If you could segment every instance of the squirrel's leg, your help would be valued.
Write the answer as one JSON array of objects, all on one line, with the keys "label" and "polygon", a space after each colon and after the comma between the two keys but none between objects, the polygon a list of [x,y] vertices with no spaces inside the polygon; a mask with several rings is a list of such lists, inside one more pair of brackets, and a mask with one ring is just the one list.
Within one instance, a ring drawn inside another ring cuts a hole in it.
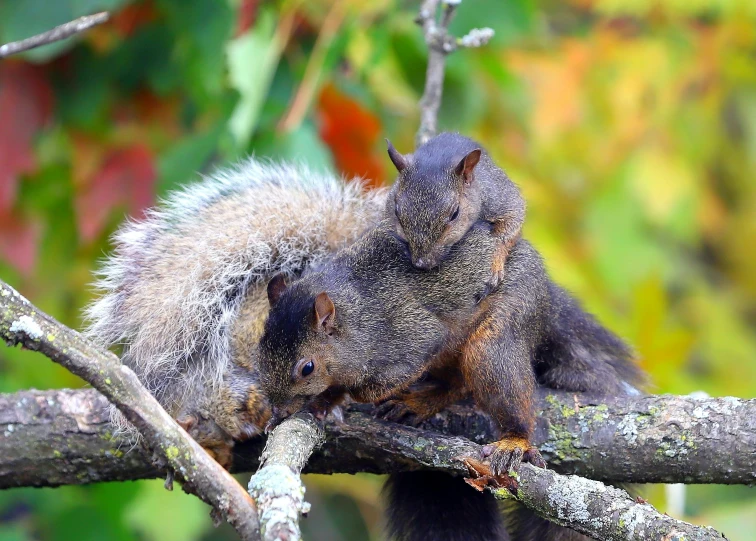
[{"label": "squirrel's leg", "polygon": [[376,410],[376,416],[386,420],[414,425],[428,419],[452,404],[464,398],[469,394],[462,381],[450,381],[429,377],[412,385],[397,393],[379,405]]},{"label": "squirrel's leg", "polygon": [[532,346],[527,339],[528,329],[513,325],[517,319],[514,313],[499,313],[507,307],[503,304],[493,306],[492,312],[484,317],[463,348],[462,369],[466,381],[478,406],[492,416],[502,433],[501,439],[484,448],[484,452],[489,456],[491,472],[494,476],[505,474],[524,460],[540,467],[546,466],[538,450],[531,445],[530,441],[535,422],[535,415],[533,407],[533,394],[535,386],[535,377],[531,366]]},{"label": "squirrel's leg", "polygon": [[228,470],[232,464],[232,452],[235,442],[226,432],[221,429],[215,421],[198,414],[187,414],[177,419],[177,423],[213,458],[224,468]]}]

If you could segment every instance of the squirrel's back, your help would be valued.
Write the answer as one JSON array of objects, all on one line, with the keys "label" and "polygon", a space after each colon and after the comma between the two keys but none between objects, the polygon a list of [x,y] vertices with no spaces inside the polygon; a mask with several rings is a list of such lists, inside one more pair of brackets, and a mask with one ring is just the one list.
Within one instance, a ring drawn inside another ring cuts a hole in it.
[{"label": "squirrel's back", "polygon": [[365,228],[377,222],[383,210],[385,195],[382,191],[366,192],[358,182],[347,183],[332,175],[316,173],[302,166],[279,164],[250,159],[232,168],[221,170],[176,193],[150,212],[142,221],[125,223],[115,235],[113,254],[103,263],[97,284],[102,294],[87,310],[89,336],[105,346],[123,345],[123,360],[174,416],[191,394],[219,386],[231,360],[231,325],[244,298],[257,292],[263,300],[265,282],[275,273],[295,274],[355,239]]}]

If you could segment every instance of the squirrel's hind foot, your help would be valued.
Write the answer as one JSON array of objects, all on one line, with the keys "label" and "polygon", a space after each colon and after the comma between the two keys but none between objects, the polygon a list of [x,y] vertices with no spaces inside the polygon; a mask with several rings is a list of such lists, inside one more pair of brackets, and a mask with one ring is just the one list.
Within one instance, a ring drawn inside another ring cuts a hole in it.
[{"label": "squirrel's hind foot", "polygon": [[512,470],[518,467],[521,462],[528,462],[540,468],[546,468],[546,464],[537,448],[531,446],[528,440],[523,437],[515,436],[513,437],[507,437],[483,447],[483,455],[489,458],[491,474],[495,477],[506,475]]}]

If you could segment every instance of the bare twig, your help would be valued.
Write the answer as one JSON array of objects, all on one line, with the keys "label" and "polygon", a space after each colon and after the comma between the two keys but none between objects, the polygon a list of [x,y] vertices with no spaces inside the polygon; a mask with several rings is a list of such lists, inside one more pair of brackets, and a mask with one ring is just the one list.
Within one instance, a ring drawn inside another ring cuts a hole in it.
[{"label": "bare twig", "polygon": [[109,18],[109,14],[105,12],[95,14],[81,17],[73,21],[58,26],[50,30],[23,40],[8,43],[0,46],[0,58],[1,58],[54,42],[62,40],[74,35],[85,31],[92,27],[106,22]]},{"label": "bare twig", "polygon": [[194,441],[169,415],[142,385],[132,370],[122,364],[115,355],[96,346],[76,332],[64,326],[49,316],[41,312],[11,287],[0,280],[0,336],[10,345],[22,344],[26,348],[39,351],[51,359],[88,382],[108,398],[140,432],[152,449],[165,460],[167,466],[184,482],[184,488],[196,494],[211,506],[233,526],[242,538],[252,540],[258,537],[257,512],[253,501],[237,482]]},{"label": "bare twig", "polygon": [[439,0],[423,0],[416,22],[422,26],[425,41],[428,47],[428,62],[424,92],[420,102],[421,123],[416,136],[416,146],[420,146],[437,133],[437,119],[442,97],[446,56],[454,51],[459,47],[479,47],[486,44],[493,36],[494,32],[490,28],[474,29],[461,39],[455,38],[448,33],[448,27],[461,0],[440,0],[441,8],[441,17],[437,19]]},{"label": "bare twig", "polygon": [[261,467],[249,481],[249,493],[257,504],[259,510],[261,535],[264,541],[298,541],[302,538],[298,522],[300,514],[306,514],[311,506],[304,500],[305,489],[300,478],[300,473],[313,451],[324,442],[324,431],[310,414],[298,414],[287,419],[274,429],[269,437],[261,457]]}]

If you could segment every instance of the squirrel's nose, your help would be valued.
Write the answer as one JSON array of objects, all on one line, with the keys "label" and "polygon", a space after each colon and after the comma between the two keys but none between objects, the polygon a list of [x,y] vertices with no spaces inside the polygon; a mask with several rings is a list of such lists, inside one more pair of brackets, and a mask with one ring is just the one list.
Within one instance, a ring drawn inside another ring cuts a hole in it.
[{"label": "squirrel's nose", "polygon": [[428,269],[432,266],[427,258],[414,258],[413,261],[413,266],[414,266],[419,269],[427,270]]}]

